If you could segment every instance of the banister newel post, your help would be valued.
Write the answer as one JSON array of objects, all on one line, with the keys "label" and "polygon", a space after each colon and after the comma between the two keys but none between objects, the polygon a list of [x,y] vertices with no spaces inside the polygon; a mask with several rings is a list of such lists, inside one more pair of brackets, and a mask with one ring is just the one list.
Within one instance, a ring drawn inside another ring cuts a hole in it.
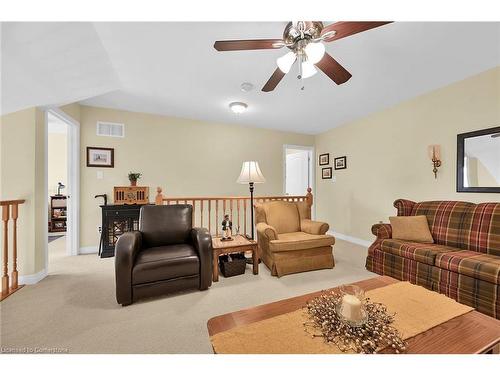
[{"label": "banister newel post", "polygon": [[311,218],[312,213],[313,197],[311,186],[307,188],[306,201],[307,202],[309,209],[309,215]]},{"label": "banister newel post", "polygon": [[157,187],[157,194],[155,198],[155,204],[158,205],[163,205],[163,198],[162,189],[161,187]]}]

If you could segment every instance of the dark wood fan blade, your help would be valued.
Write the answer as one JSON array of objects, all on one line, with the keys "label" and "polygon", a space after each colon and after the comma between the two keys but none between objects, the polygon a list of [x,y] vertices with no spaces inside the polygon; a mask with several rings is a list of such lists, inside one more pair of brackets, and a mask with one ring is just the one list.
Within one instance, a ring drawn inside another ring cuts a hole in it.
[{"label": "dark wood fan blade", "polygon": [[342,84],[348,81],[352,76],[348,71],[335,60],[332,56],[327,53],[325,53],[322,59],[317,63],[315,65],[334,81],[338,85]]},{"label": "dark wood fan blade", "polygon": [[281,68],[276,68],[276,69],[272,75],[263,87],[262,90],[264,92],[268,92],[273,91],[285,75],[280,69]]},{"label": "dark wood fan blade", "polygon": [[327,26],[322,30],[321,35],[323,35],[331,31],[336,31],[336,34],[330,37],[325,38],[324,42],[328,42],[336,40],[347,37],[351,35],[365,31],[388,24],[394,21],[372,21],[370,22],[337,22]]},{"label": "dark wood fan blade", "polygon": [[239,40],[217,41],[215,42],[214,47],[217,51],[228,51],[247,50],[270,49],[278,49],[284,47],[284,42],[280,39],[260,39],[258,40]]}]

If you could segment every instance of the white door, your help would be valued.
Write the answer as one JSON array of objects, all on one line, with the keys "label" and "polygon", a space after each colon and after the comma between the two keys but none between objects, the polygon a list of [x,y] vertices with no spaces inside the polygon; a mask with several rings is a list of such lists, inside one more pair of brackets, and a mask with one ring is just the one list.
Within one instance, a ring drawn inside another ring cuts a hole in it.
[{"label": "white door", "polygon": [[311,177],[310,164],[310,150],[287,150],[286,159],[285,184],[285,195],[302,196],[306,194],[307,188],[311,186],[310,175]]}]

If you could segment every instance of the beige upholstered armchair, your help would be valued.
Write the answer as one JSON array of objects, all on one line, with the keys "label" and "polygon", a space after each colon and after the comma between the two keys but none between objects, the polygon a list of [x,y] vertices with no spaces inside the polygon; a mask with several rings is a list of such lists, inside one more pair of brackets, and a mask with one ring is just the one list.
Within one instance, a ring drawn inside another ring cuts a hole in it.
[{"label": "beige upholstered armchair", "polygon": [[334,267],[334,260],[332,247],[335,242],[335,237],[326,234],[329,228],[329,224],[311,220],[311,207],[307,201],[299,202],[271,201],[269,202],[255,204],[256,223],[257,235],[260,257],[270,270],[272,275],[280,277],[287,274]]}]

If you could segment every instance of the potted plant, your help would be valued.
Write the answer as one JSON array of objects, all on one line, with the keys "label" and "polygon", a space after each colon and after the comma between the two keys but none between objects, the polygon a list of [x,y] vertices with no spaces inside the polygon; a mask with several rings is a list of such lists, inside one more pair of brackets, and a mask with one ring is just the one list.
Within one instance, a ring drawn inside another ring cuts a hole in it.
[{"label": "potted plant", "polygon": [[132,187],[137,185],[137,180],[141,178],[142,174],[141,173],[129,172],[128,177]]}]

